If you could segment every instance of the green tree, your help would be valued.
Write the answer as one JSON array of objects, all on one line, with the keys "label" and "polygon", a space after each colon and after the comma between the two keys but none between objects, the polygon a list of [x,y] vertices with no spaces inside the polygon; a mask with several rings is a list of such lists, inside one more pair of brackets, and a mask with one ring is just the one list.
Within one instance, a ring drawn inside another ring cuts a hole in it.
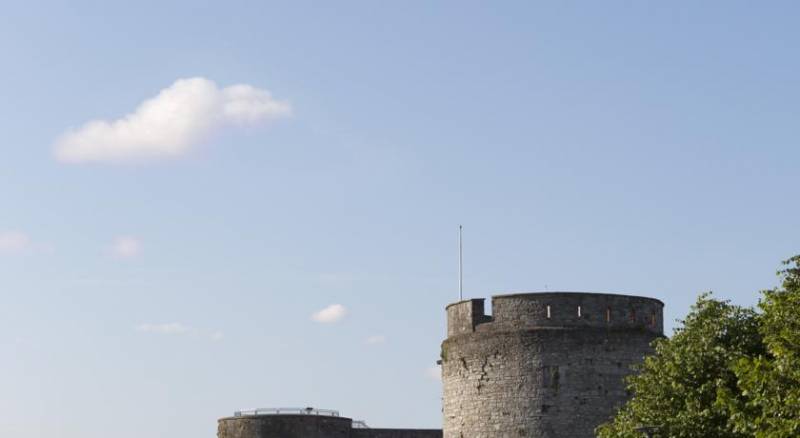
[{"label": "green tree", "polygon": [[732,368],[738,379],[738,392],[731,390],[721,391],[718,404],[731,411],[731,423],[735,432],[759,438],[784,438],[800,436],[800,255],[783,262],[786,268],[778,273],[782,280],[780,287],[762,292],[763,296],[759,304],[761,310],[759,327],[766,349],[762,354],[741,358],[735,362]]},{"label": "green tree", "polygon": [[[653,355],[646,358],[636,374],[630,376],[627,383],[633,396],[612,421],[599,427],[597,431],[600,438],[641,438],[643,434],[635,429],[644,425],[661,426],[657,436],[680,438],[687,437],[703,437],[734,438],[750,436],[730,422],[730,406],[737,406],[737,376],[731,365],[746,357],[755,357],[764,352],[758,325],[758,318],[755,311],[718,300],[708,293],[700,296],[691,311],[671,338],[663,338],[655,341]],[[731,403],[717,403],[720,392],[727,394]]]}]

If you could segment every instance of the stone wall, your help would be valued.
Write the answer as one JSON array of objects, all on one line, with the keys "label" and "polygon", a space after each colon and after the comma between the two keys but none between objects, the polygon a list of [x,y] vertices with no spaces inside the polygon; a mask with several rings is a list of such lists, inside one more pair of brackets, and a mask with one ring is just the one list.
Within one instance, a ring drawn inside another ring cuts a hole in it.
[{"label": "stone wall", "polygon": [[442,429],[353,429],[351,418],[320,415],[272,414],[222,418],[218,422],[218,438],[442,438]]},{"label": "stone wall", "polygon": [[[649,342],[661,335],[663,303],[654,299],[605,294],[561,293],[500,295],[493,298],[493,313],[492,317],[448,309],[448,316],[458,320],[448,324],[449,337],[442,344],[442,369],[444,392],[444,438],[492,438],[507,437],[556,438],[588,438],[594,436],[594,428],[611,417],[617,408],[628,399],[623,380],[650,349]],[[476,321],[471,330],[466,329],[469,321]],[[455,304],[470,308],[466,301]],[[450,327],[465,328],[451,332]]]},{"label": "stone wall", "polygon": [[351,438],[442,438],[442,429],[373,429],[353,429],[351,433]]},{"label": "stone wall", "polygon": [[460,334],[469,333],[474,331],[476,326],[484,322],[487,322],[492,319],[484,314],[484,299],[472,299],[449,304],[446,309],[447,315],[447,332],[448,336],[454,336]]},{"label": "stone wall", "polygon": [[222,418],[218,422],[218,438],[350,438],[352,423],[350,418],[319,415],[264,415]]},{"label": "stone wall", "polygon": [[659,300],[643,297],[609,294],[553,292],[546,293],[500,295],[492,298],[492,330],[497,331],[506,327],[511,329],[545,327],[579,328],[588,327],[629,329],[633,328],[640,329],[660,335],[663,331],[663,303]]}]

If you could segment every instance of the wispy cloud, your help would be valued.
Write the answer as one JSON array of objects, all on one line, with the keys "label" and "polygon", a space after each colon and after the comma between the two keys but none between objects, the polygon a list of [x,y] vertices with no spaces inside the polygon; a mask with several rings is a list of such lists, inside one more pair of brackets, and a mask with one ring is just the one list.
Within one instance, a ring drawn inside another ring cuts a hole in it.
[{"label": "wispy cloud", "polygon": [[224,339],[224,334],[220,331],[213,331],[198,329],[179,322],[170,322],[166,323],[144,323],[136,325],[134,329],[139,332],[161,335],[189,335],[196,337],[205,338],[216,342]]},{"label": "wispy cloud", "polygon": [[135,329],[140,332],[153,333],[159,334],[174,335],[188,334],[191,330],[189,327],[177,322],[173,322],[169,323],[145,323],[137,325]]},{"label": "wispy cloud", "polygon": [[322,323],[334,323],[339,321],[345,317],[347,313],[346,308],[340,304],[332,304],[312,314],[311,319],[317,322]]},{"label": "wispy cloud", "polygon": [[4,232],[0,232],[0,253],[19,253],[31,250],[33,245],[29,236],[25,233],[18,231],[6,231]]},{"label": "wispy cloud", "polygon": [[130,258],[138,256],[142,251],[142,243],[138,238],[130,236],[118,236],[114,241],[110,249],[113,255],[120,258]]},{"label": "wispy cloud", "polygon": [[382,344],[386,342],[386,337],[382,335],[373,335],[366,338],[365,343],[369,345],[373,345]]},{"label": "wispy cloud", "polygon": [[241,84],[220,88],[211,80],[199,77],[180,79],[154,97],[144,101],[130,114],[115,120],[91,120],[78,129],[67,130],[55,143],[54,154],[58,160],[67,163],[115,163],[138,162],[173,158],[185,155],[196,145],[216,130],[225,126],[254,124],[290,116],[293,110],[288,102],[274,99],[269,91],[245,84]]},{"label": "wispy cloud", "polygon": [[9,231],[0,231],[0,255],[4,254],[9,255],[40,253],[50,254],[54,252],[54,248],[50,245],[39,242],[35,242],[27,233],[20,231],[13,230]]}]

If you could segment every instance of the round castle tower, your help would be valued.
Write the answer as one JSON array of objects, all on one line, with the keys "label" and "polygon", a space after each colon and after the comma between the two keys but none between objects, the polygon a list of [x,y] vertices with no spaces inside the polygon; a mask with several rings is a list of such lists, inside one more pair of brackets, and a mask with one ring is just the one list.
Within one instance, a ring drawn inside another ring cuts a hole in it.
[{"label": "round castle tower", "polygon": [[442,344],[441,354],[443,389],[444,438],[590,438],[595,436],[594,428],[611,418],[618,407],[628,399],[623,378],[632,372],[631,367],[651,351],[649,343],[663,334],[663,302],[651,298],[609,294],[562,292],[548,292],[492,296],[492,315],[484,315],[484,299],[466,300],[447,305],[447,338]]},{"label": "round castle tower", "polygon": [[279,408],[277,409],[258,409],[250,411],[239,411],[232,417],[226,417],[219,420],[217,438],[350,438],[353,422],[351,418],[341,417],[337,411],[308,408]]},{"label": "round castle tower", "polygon": [[217,438],[442,438],[442,429],[400,429],[370,428],[363,422],[340,416],[338,411],[308,407],[306,408],[269,408],[240,411],[235,412],[233,417],[225,417],[218,420]]}]

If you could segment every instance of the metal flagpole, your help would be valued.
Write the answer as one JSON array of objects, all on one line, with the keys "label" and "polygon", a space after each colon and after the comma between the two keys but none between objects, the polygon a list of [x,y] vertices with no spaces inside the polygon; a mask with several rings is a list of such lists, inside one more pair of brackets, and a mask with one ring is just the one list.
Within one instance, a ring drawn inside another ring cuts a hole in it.
[{"label": "metal flagpole", "polygon": [[463,299],[463,259],[462,254],[463,250],[462,237],[462,227],[463,226],[459,225],[459,231],[458,235],[459,239],[459,300],[462,301]]}]

